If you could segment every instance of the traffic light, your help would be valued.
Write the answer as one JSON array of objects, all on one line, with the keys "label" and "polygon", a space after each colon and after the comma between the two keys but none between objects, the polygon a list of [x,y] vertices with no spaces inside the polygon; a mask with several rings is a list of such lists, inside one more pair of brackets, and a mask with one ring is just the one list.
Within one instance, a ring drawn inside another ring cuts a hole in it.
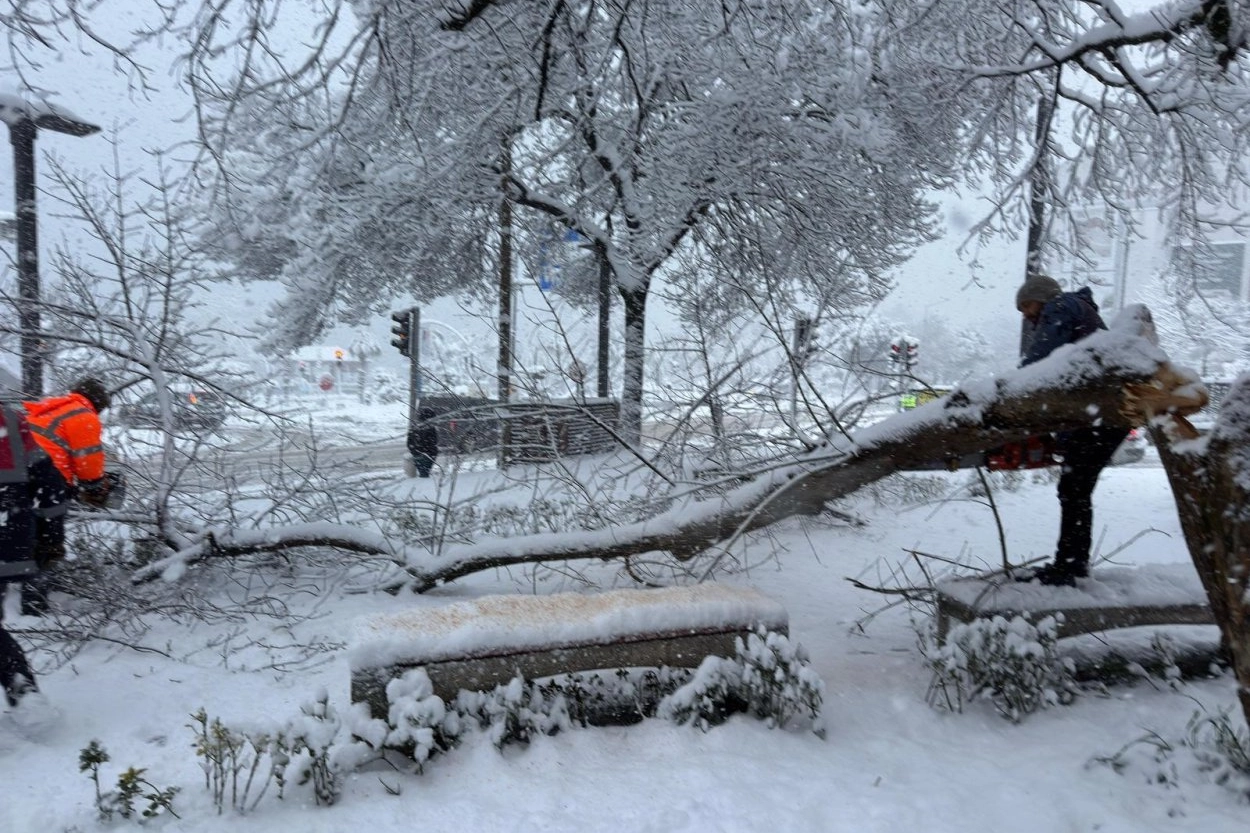
[{"label": "traffic light", "polygon": [[391,313],[391,318],[396,322],[392,327],[391,332],[395,336],[390,343],[397,348],[401,355],[410,356],[411,322],[412,310],[404,310]]},{"label": "traffic light", "polygon": [[918,355],[919,345],[918,340],[913,337],[905,335],[897,338],[891,342],[889,356],[892,363],[901,365],[909,371],[918,361]]}]

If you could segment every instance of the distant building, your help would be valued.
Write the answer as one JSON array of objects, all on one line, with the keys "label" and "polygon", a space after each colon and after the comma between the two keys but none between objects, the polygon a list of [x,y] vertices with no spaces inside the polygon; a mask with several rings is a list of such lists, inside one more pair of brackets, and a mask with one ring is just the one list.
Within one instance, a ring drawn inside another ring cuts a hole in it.
[{"label": "distant building", "polygon": [[[1213,229],[1208,243],[1196,246],[1177,242],[1171,232],[1167,213],[1161,209],[1143,209],[1134,212],[1131,227],[1119,218],[1094,211],[1078,219],[1082,243],[1078,252],[1069,252],[1055,259],[1051,266],[1054,276],[1073,286],[1091,285],[1100,304],[1113,311],[1138,300],[1161,274],[1191,278],[1203,297],[1212,302],[1250,300],[1250,258],[1246,249],[1250,240],[1245,231],[1229,226]],[[1071,229],[1057,229],[1059,239],[1071,239]]]},{"label": "distant building", "polygon": [[346,348],[332,345],[313,345],[297,349],[284,358],[284,368],[289,375],[315,381],[324,375],[328,374],[344,381],[356,378],[361,371],[361,361],[350,354]]}]

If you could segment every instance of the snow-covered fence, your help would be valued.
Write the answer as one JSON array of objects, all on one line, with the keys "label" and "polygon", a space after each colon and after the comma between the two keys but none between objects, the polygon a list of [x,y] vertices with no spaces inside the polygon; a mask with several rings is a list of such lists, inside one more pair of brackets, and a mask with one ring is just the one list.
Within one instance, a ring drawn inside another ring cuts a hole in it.
[{"label": "snow-covered fence", "polygon": [[1026,615],[1035,622],[1049,616],[1057,616],[1057,638],[1127,627],[1158,625],[1215,624],[1200,580],[1193,565],[1187,562],[1127,568],[1097,568],[1075,588],[1043,586],[1037,583],[1018,583],[1003,575],[993,579],[957,579],[939,583],[936,587],[937,639],[943,642],[952,622],[970,623],[978,619]]},{"label": "snow-covered fence", "polygon": [[752,589],[707,583],[694,586],[532,596],[525,595],[489,596],[442,606],[367,617],[358,622],[350,651],[352,701],[368,703],[375,717],[387,716],[387,684],[411,668],[424,667],[438,696],[450,702],[460,690],[488,690],[519,675],[529,679],[599,669],[676,667],[695,668],[708,656],[734,657],[734,641],[760,629],[783,634],[788,633],[788,614],[782,605]]}]

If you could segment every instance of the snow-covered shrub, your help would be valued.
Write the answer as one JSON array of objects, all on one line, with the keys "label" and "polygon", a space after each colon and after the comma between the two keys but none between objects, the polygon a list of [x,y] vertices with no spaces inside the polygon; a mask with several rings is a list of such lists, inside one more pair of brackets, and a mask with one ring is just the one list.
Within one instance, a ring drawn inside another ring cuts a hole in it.
[{"label": "snow-covered shrub", "polygon": [[1035,625],[1022,615],[1011,618],[997,616],[952,627],[940,647],[922,638],[922,650],[933,674],[929,694],[929,703],[943,705],[955,711],[961,711],[964,703],[987,698],[1004,717],[1016,722],[1037,709],[1070,702],[1077,691],[1071,662],[1059,656],[1057,650],[1057,616],[1047,616]]},{"label": "snow-covered shrub", "polygon": [[284,798],[287,783],[312,784],[316,803],[329,805],[336,801],[340,791],[342,773],[356,769],[366,759],[372,757],[369,749],[350,737],[342,738],[342,722],[328,700],[328,694],[322,689],[314,699],[301,707],[301,714],[276,730],[243,730],[227,726],[218,718],[209,719],[204,708],[197,711],[188,725],[195,735],[195,750],[205,777],[205,788],[210,791],[219,814],[228,806],[241,815],[254,810],[272,782],[276,785],[279,799]]},{"label": "snow-covered shrub", "polygon": [[[140,823],[164,813],[180,818],[173,809],[172,802],[179,791],[179,787],[158,788],[145,778],[146,769],[131,767],[119,774],[115,790],[102,790],[100,780],[100,767],[111,759],[108,753],[97,741],[93,740],[79,752],[79,772],[88,772],[95,788],[95,805],[100,821],[111,821],[115,815],[125,819],[139,819]],[[136,806],[138,801],[147,801],[143,807]]]},{"label": "snow-covered shrub", "polygon": [[691,723],[704,729],[722,722],[733,713],[746,712],[763,721],[771,728],[788,727],[797,722],[806,722],[818,736],[825,736],[820,714],[823,701],[823,681],[811,670],[809,660],[802,648],[783,635],[762,629],[735,642],[735,658],[706,657],[690,681],[661,702],[658,714],[679,723]]},{"label": "snow-covered shrub", "polygon": [[1092,762],[1107,765],[1120,774],[1137,774],[1150,784],[1177,788],[1191,773],[1194,778],[1215,783],[1231,791],[1243,801],[1250,801],[1250,733],[1236,725],[1229,709],[1221,709],[1213,715],[1201,709],[1192,715],[1182,736],[1170,740],[1157,732],[1150,732],[1111,755],[1095,757]]},{"label": "snow-covered shrub", "polygon": [[1162,676],[1169,684],[1176,685],[1181,681],[1183,675],[1178,663],[1180,649],[1174,636],[1164,631],[1153,632],[1150,642],[1151,651],[1158,658]]},{"label": "snow-covered shrub", "polygon": [[455,706],[462,715],[475,717],[480,727],[487,732],[492,743],[499,749],[514,743],[526,744],[536,735],[553,735],[571,726],[566,702],[560,691],[551,691],[547,697],[540,686],[517,676],[508,683],[497,687],[491,692],[460,691]]},{"label": "snow-covered shrub", "polygon": [[407,670],[402,677],[390,681],[385,689],[389,705],[385,734],[373,745],[378,748],[384,748],[400,751],[414,762],[415,772],[422,772],[426,761],[439,753],[450,750],[458,743],[463,730],[464,722],[459,713],[448,709],[442,699],[434,694],[432,684],[423,668]]},{"label": "snow-covered shrub", "polygon": [[335,709],[329,704],[327,692],[322,688],[315,698],[301,706],[301,715],[288,722],[281,732],[275,736],[275,747],[286,755],[285,766],[276,772],[280,788],[292,781],[301,785],[312,782],[315,799],[318,804],[333,805],[340,794],[342,773],[356,768],[360,764],[358,751],[350,742],[338,743],[342,722]]},{"label": "snow-covered shrub", "polygon": [[561,675],[539,685],[548,698],[557,693],[562,698],[570,720],[575,725],[583,727],[607,720],[618,722],[629,722],[655,717],[658,704],[667,696],[689,682],[692,676],[692,669],[662,667],[655,669],[618,669],[612,672]]},{"label": "snow-covered shrub", "polygon": [[460,692],[454,707],[467,720],[474,720],[482,728],[488,730],[497,748],[515,742],[526,742],[536,735],[552,735],[574,726],[583,728],[603,722],[628,723],[656,716],[658,704],[690,680],[692,673],[689,669],[662,667],[657,669],[617,669],[613,671],[562,674],[538,683],[518,677],[490,692]]},{"label": "snow-covered shrub", "polygon": [[323,691],[301,709],[301,715],[275,731],[247,731],[230,728],[201,709],[192,717],[196,751],[219,814],[227,806],[242,814],[254,809],[271,782],[277,785],[278,797],[283,799],[287,783],[312,783],[317,804],[332,804],[338,798],[342,775],[374,760],[400,755],[414,762],[413,772],[420,773],[428,760],[455,747],[470,728],[483,729],[497,749],[602,720],[638,720],[659,715],[707,728],[735,712],[746,712],[777,728],[803,722],[824,737],[819,717],[824,687],[801,648],[782,635],[762,630],[736,642],[736,657],[729,659],[710,657],[697,669],[629,669],[552,677],[543,681],[528,681],[519,676],[487,692],[461,691],[450,705],[436,695],[425,669],[412,669],[387,684],[387,718],[373,718],[366,703],[355,703],[340,718]]}]

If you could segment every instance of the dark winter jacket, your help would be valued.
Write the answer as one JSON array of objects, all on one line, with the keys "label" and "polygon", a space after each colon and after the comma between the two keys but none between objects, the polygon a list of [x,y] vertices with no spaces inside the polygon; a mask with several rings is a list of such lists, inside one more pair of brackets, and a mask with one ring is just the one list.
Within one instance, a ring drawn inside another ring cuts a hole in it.
[{"label": "dark winter jacket", "polygon": [[436,414],[432,409],[422,408],[419,413],[419,421],[415,427],[408,432],[407,444],[410,454],[415,458],[421,455],[425,455],[432,460],[437,457],[439,449],[437,428],[435,422]]},{"label": "dark winter jacket", "polygon": [[1045,304],[1036,323],[1030,331],[1026,329],[1025,343],[1022,349],[1022,366],[1041,360],[1060,346],[1078,341],[1100,329],[1106,329],[1089,287],[1084,287],[1079,290],[1061,294]]}]

